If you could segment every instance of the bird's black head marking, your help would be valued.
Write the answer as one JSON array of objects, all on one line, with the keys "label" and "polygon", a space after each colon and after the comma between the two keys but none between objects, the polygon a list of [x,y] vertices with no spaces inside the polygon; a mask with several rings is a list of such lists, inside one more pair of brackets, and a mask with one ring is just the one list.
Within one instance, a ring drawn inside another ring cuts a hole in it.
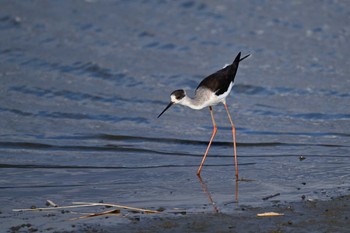
[{"label": "bird's black head marking", "polygon": [[158,118],[169,108],[174,104],[176,104],[182,101],[182,100],[186,95],[185,91],[181,89],[177,90],[176,90],[172,92],[170,96],[171,100],[169,104],[167,106],[158,116]]},{"label": "bird's black head marking", "polygon": [[178,90],[176,90],[171,93],[171,96],[174,96],[176,100],[180,100],[186,96],[184,95],[186,95],[184,90],[180,89]]}]

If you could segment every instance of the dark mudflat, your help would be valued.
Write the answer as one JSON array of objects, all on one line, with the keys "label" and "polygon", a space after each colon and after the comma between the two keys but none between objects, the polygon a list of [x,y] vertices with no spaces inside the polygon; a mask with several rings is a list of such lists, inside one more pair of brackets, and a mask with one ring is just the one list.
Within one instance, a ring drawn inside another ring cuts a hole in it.
[{"label": "dark mudflat", "polygon": [[[176,214],[170,213],[154,214],[131,214],[127,217],[115,216],[105,216],[86,219],[66,221],[69,219],[77,216],[68,211],[44,212],[39,212],[19,213],[8,216],[2,216],[2,229],[9,232],[146,232],[257,232],[347,232],[350,228],[350,196],[345,196],[326,201],[313,200],[273,206],[264,208],[242,207],[234,213],[216,213],[212,212],[198,213],[183,212]],[[283,213],[285,216],[273,217],[257,217],[257,213],[263,213],[265,212],[272,212]],[[7,224],[13,222],[13,218],[17,218],[16,225]]]}]

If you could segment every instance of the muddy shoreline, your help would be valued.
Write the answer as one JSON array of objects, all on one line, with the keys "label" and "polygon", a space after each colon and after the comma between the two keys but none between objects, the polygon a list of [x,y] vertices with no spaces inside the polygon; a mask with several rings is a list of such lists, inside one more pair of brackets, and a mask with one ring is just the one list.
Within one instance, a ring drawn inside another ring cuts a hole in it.
[{"label": "muddy shoreline", "polygon": [[[86,219],[70,220],[74,217],[78,217],[72,211],[63,210],[51,212],[39,211],[41,212],[11,213],[9,215],[2,213],[2,225],[4,232],[112,232],[218,232],[347,232],[350,227],[350,208],[349,203],[350,199],[350,195],[347,195],[326,201],[310,200],[286,204],[276,204],[270,207],[261,207],[255,208],[247,206],[237,206],[235,212],[227,213],[218,212],[192,213],[184,211],[176,213],[148,214],[129,214],[126,216],[116,216],[108,215]],[[284,216],[274,217],[257,217],[257,213],[263,213],[265,212],[275,212],[284,214]]]}]

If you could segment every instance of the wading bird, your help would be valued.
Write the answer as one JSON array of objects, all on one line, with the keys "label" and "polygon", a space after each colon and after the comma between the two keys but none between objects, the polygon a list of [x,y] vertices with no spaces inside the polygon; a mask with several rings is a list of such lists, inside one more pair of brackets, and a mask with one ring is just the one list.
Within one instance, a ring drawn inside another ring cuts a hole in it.
[{"label": "wading bird", "polygon": [[169,108],[174,104],[178,104],[186,106],[196,110],[202,109],[206,107],[209,107],[210,112],[213,125],[212,135],[200,165],[197,172],[197,175],[200,176],[201,170],[213,140],[215,136],[217,131],[217,127],[216,123],[214,119],[213,110],[213,106],[219,103],[223,103],[228,115],[228,118],[232,127],[233,144],[234,152],[234,158],[236,174],[236,178],[238,181],[238,166],[236,150],[236,130],[234,125],[226,103],[226,98],[229,94],[233,86],[238,67],[240,62],[249,56],[249,54],[241,58],[241,53],[238,53],[232,64],[227,66],[203,79],[200,83],[196,89],[194,98],[190,98],[183,89],[176,90],[172,92],[170,96],[171,100],[165,109],[159,114],[158,118]]}]

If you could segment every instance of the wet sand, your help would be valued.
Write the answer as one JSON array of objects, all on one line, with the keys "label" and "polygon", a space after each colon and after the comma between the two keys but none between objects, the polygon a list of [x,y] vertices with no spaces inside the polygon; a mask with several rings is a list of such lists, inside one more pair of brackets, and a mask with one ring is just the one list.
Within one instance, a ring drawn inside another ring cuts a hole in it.
[{"label": "wet sand", "polygon": [[[309,200],[293,203],[283,204],[279,204],[269,207],[261,207],[257,208],[241,206],[237,205],[236,209],[234,213],[213,213],[215,212],[192,213],[185,211],[181,211],[177,213],[167,213],[167,209],[161,214],[129,214],[126,216],[107,216],[94,217],[86,219],[70,220],[78,217],[73,210],[63,210],[48,212],[44,211],[36,212],[13,212],[11,215],[1,214],[2,228],[3,232],[146,232],[259,232],[347,232],[350,228],[350,196],[342,196],[327,201]],[[257,217],[257,213],[263,213],[265,212],[272,212],[283,213],[285,216],[271,217]],[[103,208],[99,211],[107,210]]]},{"label": "wet sand", "polygon": [[[122,229],[126,231],[145,232],[347,232],[350,228],[350,208],[349,204],[350,196],[345,196],[329,201],[308,201],[279,206],[268,208],[246,208],[238,213],[234,214],[224,214],[220,213],[214,214],[195,214],[184,217],[172,217],[153,219],[150,221],[142,221],[136,224],[123,225]],[[271,211],[285,214],[284,216],[274,217],[257,217],[256,214]]]}]

